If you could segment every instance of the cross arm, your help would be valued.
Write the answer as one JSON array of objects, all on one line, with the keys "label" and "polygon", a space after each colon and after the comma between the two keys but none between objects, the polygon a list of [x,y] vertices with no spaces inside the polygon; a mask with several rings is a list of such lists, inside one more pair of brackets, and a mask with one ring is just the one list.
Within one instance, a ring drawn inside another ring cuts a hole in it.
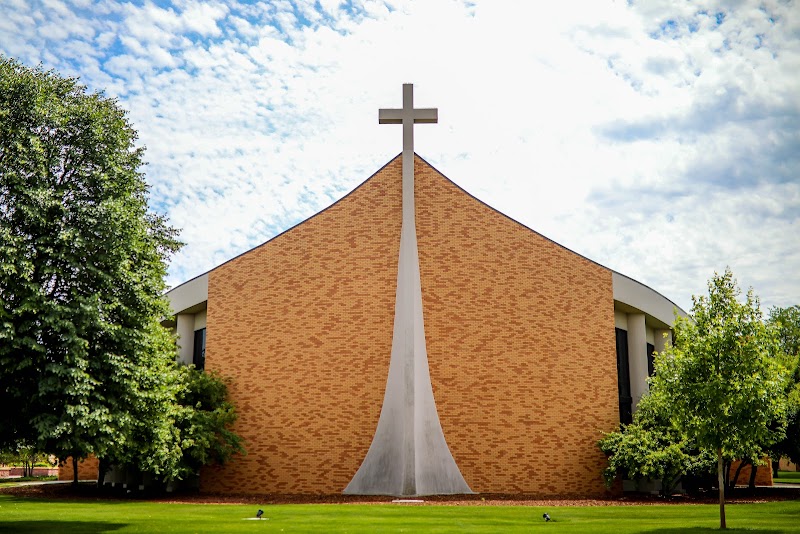
[{"label": "cross arm", "polygon": [[[402,124],[403,118],[407,116],[404,109],[379,109],[379,124]],[[438,108],[418,108],[413,110],[413,123],[438,123]]]},{"label": "cross arm", "polygon": [[438,108],[419,108],[414,110],[414,123],[438,123]]},{"label": "cross arm", "polygon": [[403,109],[379,109],[379,124],[402,124],[403,114]]}]

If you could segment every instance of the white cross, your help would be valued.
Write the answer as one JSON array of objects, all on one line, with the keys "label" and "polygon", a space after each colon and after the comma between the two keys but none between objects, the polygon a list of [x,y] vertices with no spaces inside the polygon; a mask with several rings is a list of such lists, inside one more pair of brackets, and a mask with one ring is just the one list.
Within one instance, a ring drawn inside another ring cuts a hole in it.
[{"label": "white cross", "polygon": [[438,108],[428,108],[414,109],[413,104],[413,84],[403,84],[403,105],[402,109],[379,109],[379,124],[403,124],[403,151],[411,151],[413,154],[413,123],[438,123]]}]

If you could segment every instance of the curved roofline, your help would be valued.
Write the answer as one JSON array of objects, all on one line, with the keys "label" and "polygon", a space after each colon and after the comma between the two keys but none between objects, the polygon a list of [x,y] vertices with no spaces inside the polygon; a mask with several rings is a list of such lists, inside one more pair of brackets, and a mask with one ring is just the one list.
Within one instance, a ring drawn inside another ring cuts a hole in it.
[{"label": "curved roofline", "polygon": [[626,275],[608,267],[563,245],[526,225],[478,198],[450,179],[426,160],[417,154],[418,157],[434,170],[442,177],[464,193],[481,204],[505,217],[511,221],[536,234],[548,241],[569,252],[611,272],[625,278],[654,293],[668,302],[675,308],[684,315],[686,315],[685,311],[671,300],[659,292],[644,284]]},{"label": "curved roofline", "polygon": [[[472,199],[501,215],[516,224],[571,253],[632,282],[653,293],[668,302],[683,315],[687,315],[685,311],[671,300],[652,288],[630,277],[612,269],[567,247],[531,228],[503,212],[495,208],[472,194],[449,178],[424,158],[415,152],[416,156],[443,178]],[[392,158],[366,179],[345,195],[321,210],[295,224],[263,242],[231,258],[203,273],[172,288],[164,294],[166,295],[203,277],[207,277],[213,271],[237,259],[242,256],[266,245],[297,227],[327,211],[353,194],[402,155],[402,152]]]},{"label": "curved roofline", "polygon": [[327,211],[353,194],[403,154],[400,153],[385,164],[349,192],[326,207],[275,235],[263,242],[230,258],[206,271],[170,289],[164,294],[168,294],[173,291],[202,277],[207,276],[213,271],[237,259],[242,256],[266,245],[297,227],[318,216]]}]

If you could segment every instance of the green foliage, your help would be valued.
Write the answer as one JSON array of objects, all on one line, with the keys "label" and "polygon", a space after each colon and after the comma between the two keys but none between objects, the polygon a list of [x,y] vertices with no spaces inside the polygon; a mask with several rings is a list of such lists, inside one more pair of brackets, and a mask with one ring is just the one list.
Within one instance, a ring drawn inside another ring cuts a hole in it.
[{"label": "green foliage", "polygon": [[662,478],[666,490],[682,475],[702,475],[712,469],[716,458],[720,496],[720,526],[725,529],[724,488],[731,459],[744,459],[757,466],[775,444],[785,442],[787,414],[791,415],[789,398],[795,384],[786,366],[796,370],[797,358],[786,357],[785,350],[797,350],[796,310],[774,312],[769,323],[763,321],[757,298],[749,291],[744,302],[738,302],[740,292],[730,270],[721,275],[715,275],[709,283],[709,296],[694,297],[691,318],[676,317],[673,344],[655,358],[655,373],[650,382],[649,394],[642,397],[633,422],[621,431],[608,434],[598,444],[609,457],[609,465],[604,474],[609,485],[618,474],[631,479],[646,478]]},{"label": "green foliage", "polygon": [[[796,357],[800,355],[800,306],[796,305],[786,308],[774,307],[770,309],[770,315],[767,323],[776,328],[779,347],[783,354]],[[800,381],[800,378],[795,378],[795,382]]]},{"label": "green foliage", "polygon": [[181,480],[198,473],[201,466],[215,463],[222,464],[228,461],[234,453],[245,453],[241,438],[229,430],[237,418],[234,408],[227,400],[227,387],[219,376],[199,371],[193,367],[175,363],[152,378],[160,381],[159,387],[154,389],[156,393],[142,398],[146,400],[134,408],[136,424],[126,446],[117,448],[114,453],[103,458],[104,463],[133,468],[144,473],[150,473],[163,482]]},{"label": "green foliage", "polygon": [[167,259],[180,245],[164,219],[148,211],[147,188],[141,169],[143,149],[135,147],[136,133],[115,101],[98,93],[90,94],[75,80],[39,69],[29,69],[12,60],[0,57],[0,405],[16,407],[0,412],[0,446],[12,447],[29,442],[35,450],[53,451],[59,458],[97,456],[105,468],[111,463],[134,467],[166,480],[185,477],[206,463],[227,461],[233,452],[242,452],[240,439],[227,429],[235,419],[233,408],[225,399],[225,386],[218,378],[176,364],[174,339],[158,322],[170,312],[163,294]]},{"label": "green foliage", "polygon": [[136,369],[129,382],[132,389],[128,398],[128,434],[113,447],[98,455],[100,462],[100,480],[111,465],[130,467],[162,477],[168,477],[181,457],[179,433],[175,423],[180,408],[177,402],[176,397],[180,384],[180,365],[174,359],[161,357],[161,353],[174,354],[174,341],[160,325],[154,335],[164,346],[155,345],[152,351],[144,354],[144,358]]},{"label": "green foliage", "polygon": [[651,388],[662,393],[671,408],[673,422],[702,447],[714,450],[720,448],[728,455],[738,458],[761,458],[769,447],[783,436],[783,421],[786,413],[785,372],[773,356],[777,353],[774,339],[763,322],[757,299],[750,290],[744,303],[737,302],[740,292],[729,270],[722,275],[716,275],[709,283],[709,296],[694,297],[691,319],[677,317],[674,332],[675,342],[665,353],[656,357],[655,374],[651,382]]},{"label": "green foliage", "polygon": [[741,293],[730,270],[721,275],[715,275],[709,283],[709,296],[694,297],[691,319],[676,317],[674,332],[674,344],[655,359],[655,374],[650,383],[651,390],[663,396],[665,404],[669,406],[672,422],[701,449],[715,451],[718,459],[718,478],[720,482],[720,524],[725,529],[724,500],[724,458],[752,459],[757,464],[769,448],[784,437],[787,411],[786,387],[788,374],[776,357],[778,351],[776,339],[763,320],[758,301],[750,289],[744,303],[737,300]]},{"label": "green foliage", "polygon": [[180,478],[197,472],[202,465],[227,463],[234,453],[245,453],[241,438],[229,430],[237,418],[233,405],[227,401],[227,386],[217,374],[199,371],[191,367],[181,367],[180,379],[182,384],[177,399],[181,409],[176,420],[176,426],[180,432],[182,457],[173,477]]},{"label": "green foliage", "polygon": [[141,172],[143,149],[135,146],[136,133],[115,101],[97,93],[90,94],[77,81],[0,57],[0,406],[15,408],[0,411],[0,446],[27,441],[62,458],[111,455],[133,438],[137,423],[135,410],[165,393],[156,390],[165,386],[157,375],[174,357],[174,344],[158,321],[169,312],[163,293],[167,259],[180,245],[164,219],[148,211],[146,182]]},{"label": "green foliage", "polygon": [[42,453],[34,445],[22,441],[0,452],[0,464],[14,464],[23,466],[23,477],[33,477],[33,469],[36,465],[43,464],[47,465],[48,456]]},{"label": "green foliage", "polygon": [[620,431],[607,434],[599,442],[600,449],[609,457],[609,465],[604,472],[605,483],[610,487],[617,476],[632,480],[662,480],[661,494],[665,496],[671,495],[684,475],[702,476],[714,470],[714,455],[706,450],[701,450],[671,421],[669,407],[665,402],[664,396],[654,392],[643,396],[639,403],[632,423],[626,426]]},{"label": "green foliage", "polygon": [[786,308],[773,307],[770,311],[770,316],[767,323],[773,329],[778,341],[780,352],[777,359],[787,368],[789,378],[786,385],[788,409],[786,436],[773,446],[771,455],[776,460],[783,456],[788,458],[795,463],[800,463],[800,305]]}]

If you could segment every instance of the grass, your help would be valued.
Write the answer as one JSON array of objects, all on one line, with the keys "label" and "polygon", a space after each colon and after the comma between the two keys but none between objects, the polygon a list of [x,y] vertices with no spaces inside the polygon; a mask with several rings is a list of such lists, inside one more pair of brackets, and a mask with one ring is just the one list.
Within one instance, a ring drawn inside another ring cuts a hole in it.
[{"label": "grass", "polygon": [[[282,532],[371,533],[463,532],[484,533],[546,532],[573,533],[589,532],[619,534],[634,533],[671,534],[714,531],[718,525],[718,508],[713,505],[673,505],[582,507],[458,506],[366,505],[262,505],[267,520],[257,521],[244,520],[255,515],[258,505],[217,505],[153,503],[138,501],[76,501],[22,498],[0,494],[0,532],[63,533],[122,533],[145,532],[182,533],[207,532],[241,532],[278,533]],[[778,532],[800,532],[800,500],[755,504],[730,504],[726,507],[729,530],[755,533]],[[548,512],[554,521],[546,524],[541,517],[544,512]]]},{"label": "grass", "polygon": [[778,471],[778,477],[774,479],[775,482],[786,483],[795,483],[800,484],[800,472],[794,471]]},{"label": "grass", "polygon": [[0,486],[5,485],[10,485],[15,484],[20,482],[41,481],[53,481],[57,480],[58,476],[36,476],[34,477],[24,477],[4,478],[0,478]]}]

